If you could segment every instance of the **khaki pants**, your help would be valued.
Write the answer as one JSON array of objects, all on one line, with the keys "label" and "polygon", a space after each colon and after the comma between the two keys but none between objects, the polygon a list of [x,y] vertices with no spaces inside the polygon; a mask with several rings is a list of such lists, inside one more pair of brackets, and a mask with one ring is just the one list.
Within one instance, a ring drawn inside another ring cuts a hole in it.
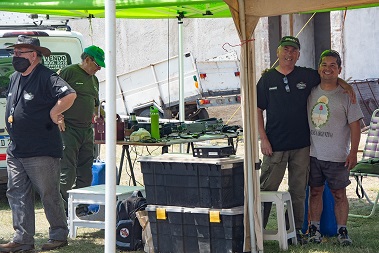
[{"label": "khaki pants", "polygon": [[[295,223],[296,229],[301,229],[303,224],[306,192],[306,187],[308,182],[309,170],[309,163],[310,159],[309,154],[309,147],[287,151],[274,152],[272,156],[264,156],[261,171],[260,183],[261,191],[277,191],[283,179],[287,165],[288,167],[288,190],[291,196],[293,206]],[[271,203],[264,203],[263,222],[264,227],[267,225],[268,219],[271,209]]]}]

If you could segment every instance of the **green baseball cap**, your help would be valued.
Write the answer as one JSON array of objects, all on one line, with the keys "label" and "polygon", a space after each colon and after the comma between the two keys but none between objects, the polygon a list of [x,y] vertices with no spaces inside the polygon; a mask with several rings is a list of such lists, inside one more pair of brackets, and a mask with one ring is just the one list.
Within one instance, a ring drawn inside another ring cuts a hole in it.
[{"label": "green baseball cap", "polygon": [[95,62],[100,66],[105,68],[105,60],[104,51],[100,48],[94,45],[93,45],[84,49],[84,53],[88,54],[89,55],[94,58]]}]

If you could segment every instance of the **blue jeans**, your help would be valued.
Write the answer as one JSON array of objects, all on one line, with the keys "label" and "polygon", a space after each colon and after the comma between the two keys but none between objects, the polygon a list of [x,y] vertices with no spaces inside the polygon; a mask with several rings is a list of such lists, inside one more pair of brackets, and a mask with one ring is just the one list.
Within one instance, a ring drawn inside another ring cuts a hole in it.
[{"label": "blue jeans", "polygon": [[15,230],[13,241],[22,244],[34,244],[35,224],[35,212],[34,208],[35,200],[34,189],[39,193],[44,209],[45,214],[50,226],[49,229],[49,239],[58,240],[62,241],[67,240],[68,232],[67,222],[63,205],[63,201],[59,191],[60,169],[60,159],[46,156],[26,158],[17,158],[7,154],[8,185],[7,196],[12,211],[13,219],[13,226]]}]

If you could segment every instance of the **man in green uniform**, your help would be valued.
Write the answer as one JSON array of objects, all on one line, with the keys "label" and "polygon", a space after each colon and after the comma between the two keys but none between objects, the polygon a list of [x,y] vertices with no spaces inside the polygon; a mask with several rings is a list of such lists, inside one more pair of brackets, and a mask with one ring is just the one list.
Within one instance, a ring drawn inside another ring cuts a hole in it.
[{"label": "man in green uniform", "polygon": [[98,47],[93,45],[84,49],[84,51],[81,56],[82,62],[79,64],[73,64],[62,69],[59,74],[77,93],[77,97],[71,108],[64,113],[64,122],[59,125],[63,141],[64,153],[61,166],[60,191],[64,201],[67,212],[68,190],[90,186],[92,181],[92,166],[94,158],[94,137],[93,133],[92,120],[99,105],[99,82],[95,74],[103,67],[105,67],[104,58],[104,51]]}]

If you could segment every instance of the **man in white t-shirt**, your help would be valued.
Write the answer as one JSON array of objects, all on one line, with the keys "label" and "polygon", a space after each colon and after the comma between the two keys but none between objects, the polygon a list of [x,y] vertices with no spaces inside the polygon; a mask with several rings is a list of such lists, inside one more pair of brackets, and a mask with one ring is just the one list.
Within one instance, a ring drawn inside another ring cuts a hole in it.
[{"label": "man in white t-shirt", "polygon": [[349,96],[345,93],[343,88],[338,84],[337,80],[341,70],[341,59],[339,53],[333,50],[326,50],[321,54],[319,64],[318,71],[321,78],[321,83],[313,89],[308,99],[308,119],[309,123],[311,140],[310,155],[310,173],[309,177],[310,195],[310,201],[309,205],[310,215],[309,241],[315,243],[319,243],[323,240],[320,231],[320,221],[323,205],[322,196],[326,180],[335,200],[335,205],[334,209],[336,214],[338,240],[341,245],[351,245],[353,241],[349,238],[346,226],[347,222],[349,207],[348,200],[346,194],[346,187],[351,183],[349,179],[349,171],[357,164],[357,154],[360,137],[360,125],[359,121],[363,116],[362,112],[358,104],[353,104]]}]

